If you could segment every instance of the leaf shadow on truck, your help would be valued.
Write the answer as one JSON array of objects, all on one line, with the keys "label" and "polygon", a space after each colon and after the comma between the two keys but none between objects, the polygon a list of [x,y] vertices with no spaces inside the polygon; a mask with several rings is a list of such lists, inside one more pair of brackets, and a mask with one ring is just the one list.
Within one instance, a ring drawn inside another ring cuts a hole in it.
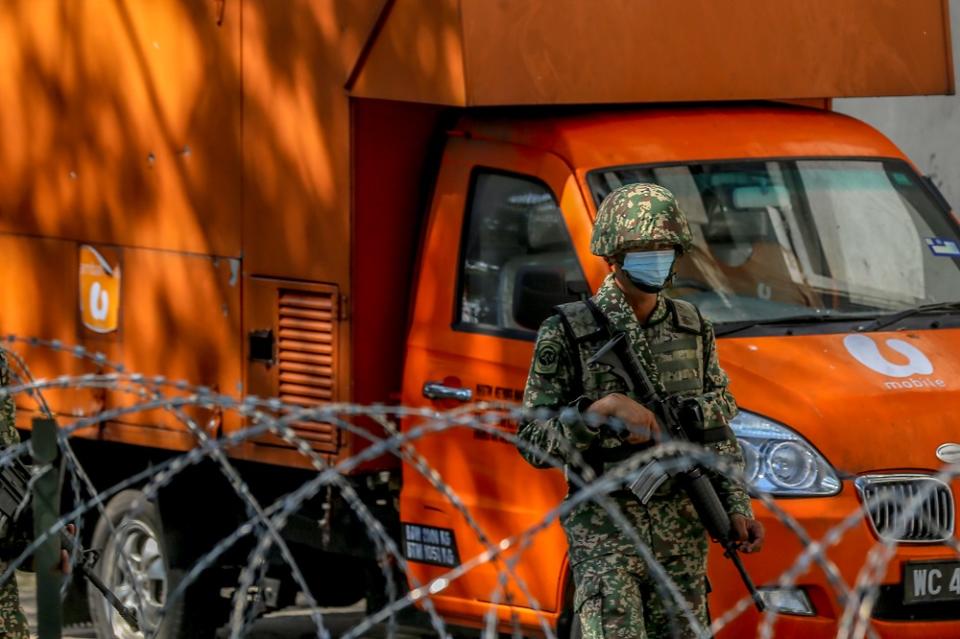
[{"label": "leaf shadow on truck", "polygon": [[[895,489],[910,492],[941,466],[933,451],[954,436],[949,419],[956,370],[953,308],[925,307],[876,333],[856,330],[881,316],[926,303],[955,302],[958,237],[951,213],[930,198],[907,157],[873,129],[829,111],[831,96],[953,92],[948,15],[940,0],[897,5],[855,0],[841,12],[828,0],[773,8],[760,1],[717,7],[615,2],[302,2],[279,10],[268,1],[17,5],[0,8],[0,25],[11,46],[2,50],[3,148],[0,159],[1,250],[8,284],[0,294],[0,333],[82,344],[131,370],[191,382],[229,396],[277,397],[284,408],[381,403],[431,411],[459,408],[475,400],[520,400],[537,322],[555,303],[594,291],[608,271],[587,249],[598,197],[619,183],[659,181],[679,193],[699,241],[674,293],[698,302],[723,333],[719,351],[744,414],[736,426],[749,457],[748,477],[818,540],[851,511],[868,515],[827,557],[852,585],[867,553],[891,526],[867,500],[888,490],[887,475],[908,475]],[[503,437],[456,428],[418,440],[414,448],[458,494],[490,540],[508,538],[537,524],[567,491],[561,472],[529,469]],[[564,536],[556,524],[539,534],[502,590],[500,565],[481,565],[430,598],[443,618],[476,629],[493,609],[499,630],[543,634],[542,623],[563,628],[571,603]],[[382,455],[354,468],[348,480],[399,544],[408,524],[421,545],[407,576],[425,584],[447,568],[454,545],[462,561],[486,548],[447,497],[396,455]],[[385,584],[365,528],[332,490],[310,501],[285,527],[321,604],[337,605],[366,594],[371,610],[382,606]],[[155,505],[163,534],[149,541],[167,570],[166,592],[184,569],[243,521],[244,508],[213,464],[199,466],[161,494]],[[99,490],[195,447],[198,438],[169,413],[145,410],[84,428],[75,447]],[[922,562],[954,560],[949,548],[933,539],[899,540],[870,622],[881,637],[908,625],[917,636],[945,636],[950,602],[905,600],[904,585],[918,583]],[[270,502],[316,476],[308,458],[283,437],[266,433],[230,448],[230,458],[260,501]],[[844,610],[827,578],[817,568],[780,593],[778,631],[829,636]],[[197,637],[221,620],[215,585],[234,585],[248,547],[240,546],[190,595],[165,633]],[[371,442],[329,421],[302,419],[290,424],[312,453],[331,463],[357,458]],[[136,401],[118,390],[72,388],[45,393],[59,416],[95,415]],[[771,551],[747,565],[768,586],[806,546],[761,508],[771,531]],[[29,349],[29,365],[39,377],[106,371],[55,350]],[[230,437],[250,424],[239,412],[197,407],[185,411],[212,437]],[[712,608],[717,616],[735,605],[741,592],[728,568],[711,560]],[[267,578],[279,581],[275,605],[296,599],[289,573],[273,556]],[[416,426],[359,416],[353,422],[377,438]],[[637,24],[677,24],[652,48],[634,34]],[[748,611],[726,626],[723,636],[753,634],[760,620]],[[117,320],[101,333],[83,318],[93,308]],[[99,632],[118,631],[108,609],[96,609]],[[24,400],[17,425],[28,430],[33,406]],[[908,447],[900,442],[904,423],[914,427]]]}]

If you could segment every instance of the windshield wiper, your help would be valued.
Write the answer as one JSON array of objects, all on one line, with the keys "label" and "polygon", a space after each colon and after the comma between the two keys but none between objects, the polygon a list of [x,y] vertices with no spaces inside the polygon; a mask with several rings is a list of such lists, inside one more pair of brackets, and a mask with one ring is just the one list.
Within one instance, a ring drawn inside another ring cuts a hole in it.
[{"label": "windshield wiper", "polygon": [[944,311],[956,311],[960,310],[960,301],[944,302],[921,305],[888,315],[878,317],[871,323],[860,328],[861,331],[878,331],[898,323],[905,318],[926,313],[932,313]]},{"label": "windshield wiper", "polygon": [[755,327],[783,325],[787,326],[828,322],[856,321],[864,317],[859,314],[810,313],[801,315],[777,317],[755,320],[749,320],[733,322],[725,322],[715,327],[715,336],[725,336],[741,332]]}]

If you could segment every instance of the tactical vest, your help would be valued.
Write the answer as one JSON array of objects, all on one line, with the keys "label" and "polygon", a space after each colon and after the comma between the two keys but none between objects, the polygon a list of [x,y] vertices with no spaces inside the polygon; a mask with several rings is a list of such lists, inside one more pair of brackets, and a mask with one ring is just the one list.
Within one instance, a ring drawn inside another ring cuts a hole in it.
[{"label": "tactical vest", "polygon": [[[652,361],[647,361],[634,351],[634,365],[643,366],[661,398],[676,394],[695,396],[703,394],[706,362],[704,347],[704,325],[698,309],[692,303],[666,298],[668,316],[656,324],[642,328]],[[587,362],[612,336],[608,320],[591,299],[557,306],[556,310],[564,327],[568,345],[577,347],[578,357],[572,357],[580,387],[572,390],[575,396],[595,400],[614,392],[624,393],[639,401],[639,397],[630,394],[624,381],[601,364],[591,366]],[[647,446],[627,444],[611,433],[600,435],[582,456],[598,476]],[[728,436],[726,428],[712,428],[697,435],[688,433],[691,437],[704,443],[724,439]],[[656,493],[661,496],[669,495],[677,488],[671,480],[664,483]],[[637,345],[630,343],[631,351]],[[577,490],[571,486],[571,493]]]},{"label": "tactical vest", "polygon": [[[666,298],[669,318],[643,330],[654,362],[646,362],[638,356],[638,365],[642,365],[661,395],[665,396],[674,394],[697,395],[703,393],[704,367],[703,323],[697,308],[692,303]],[[573,358],[581,386],[577,394],[595,400],[612,392],[627,392],[623,381],[602,366],[587,364],[588,360],[611,336],[606,319],[591,300],[569,303],[556,307],[566,332],[568,343],[577,347],[579,358]]]}]

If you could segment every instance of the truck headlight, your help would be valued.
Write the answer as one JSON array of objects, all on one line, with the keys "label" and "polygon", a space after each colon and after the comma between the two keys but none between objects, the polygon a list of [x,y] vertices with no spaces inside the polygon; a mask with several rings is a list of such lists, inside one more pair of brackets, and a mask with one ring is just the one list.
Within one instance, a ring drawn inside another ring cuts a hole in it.
[{"label": "truck headlight", "polygon": [[741,411],[731,422],[730,426],[737,437],[743,450],[745,461],[745,478],[754,491],[768,493],[774,496],[820,496],[837,494],[840,489],[840,481],[833,467],[807,440],[786,426],[752,413]]}]

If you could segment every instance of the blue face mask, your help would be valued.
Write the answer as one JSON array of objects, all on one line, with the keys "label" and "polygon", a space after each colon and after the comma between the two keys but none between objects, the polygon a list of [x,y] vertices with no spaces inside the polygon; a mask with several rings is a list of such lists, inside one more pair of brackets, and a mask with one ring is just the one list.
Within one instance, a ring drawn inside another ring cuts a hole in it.
[{"label": "blue face mask", "polygon": [[622,268],[632,283],[640,289],[649,293],[655,293],[661,291],[670,275],[676,258],[676,250],[659,250],[628,253],[625,257]]}]

